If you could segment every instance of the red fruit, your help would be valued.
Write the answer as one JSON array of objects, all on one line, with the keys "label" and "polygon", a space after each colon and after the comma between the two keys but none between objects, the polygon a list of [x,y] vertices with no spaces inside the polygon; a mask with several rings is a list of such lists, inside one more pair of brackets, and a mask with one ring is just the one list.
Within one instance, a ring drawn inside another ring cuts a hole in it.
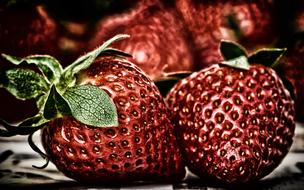
[{"label": "red fruit", "polygon": [[258,64],[252,64],[248,70],[237,69],[219,64],[214,64],[178,82],[168,95],[166,99],[169,107],[173,114],[173,121],[187,166],[194,173],[206,180],[210,179],[224,183],[242,183],[257,180],[269,174],[273,169],[277,167],[287,153],[291,145],[295,127],[294,114],[294,103],[279,77],[272,69]]},{"label": "red fruit", "polygon": [[30,54],[49,54],[53,55],[57,48],[57,26],[53,19],[48,15],[42,6],[34,6],[30,5],[22,6],[16,5],[14,6],[4,7],[0,8],[0,42],[1,40],[0,49],[1,53],[13,54],[17,56],[26,56]]},{"label": "red fruit", "polygon": [[256,1],[247,1],[241,0],[235,1],[223,0],[209,1],[181,0],[177,0],[176,5],[177,9],[180,14],[185,26],[189,31],[194,42],[194,46],[198,64],[198,68],[204,68],[211,64],[222,61],[222,59],[218,50],[218,43],[223,39],[237,41],[246,47],[252,50],[260,46],[268,45],[275,40],[276,28],[273,14],[274,10],[274,5],[273,1],[266,1],[262,0]]},{"label": "red fruit", "polygon": [[179,150],[176,145],[176,141],[173,135],[173,128],[168,118],[168,111],[160,94],[153,82],[145,76],[139,68],[124,60],[111,57],[104,57],[99,59],[87,70],[82,78],[81,83],[95,85],[107,92],[114,102],[116,106],[119,118],[119,126],[112,128],[95,128],[82,124],[70,117],[66,117],[54,120],[50,122],[49,127],[43,129],[42,136],[42,141],[46,151],[57,168],[69,177],[80,181],[103,182],[122,180],[126,182],[134,180],[160,180],[164,181],[169,180],[180,180],[184,175],[184,170],[181,160]]},{"label": "red fruit", "polygon": [[115,47],[131,54],[134,57],[132,61],[142,69],[153,79],[159,78],[163,75],[164,71],[168,72],[179,71],[187,71],[192,70],[192,55],[186,39],[186,35],[183,28],[182,22],[177,18],[176,13],[172,8],[166,8],[159,2],[153,1],[149,3],[143,3],[132,9],[128,12],[102,19],[97,26],[96,34],[91,41],[91,47],[94,47],[101,42],[108,38],[114,33],[124,33],[129,34],[131,38],[115,44],[114,47]]},{"label": "red fruit", "polygon": [[[0,87],[5,88],[18,99],[35,99],[39,110],[36,116],[28,119],[17,126],[12,126],[0,118],[0,136],[29,135],[29,143],[32,148],[46,159],[52,161],[65,175],[78,181],[99,183],[140,181],[177,181],[184,177],[185,171],[169,117],[169,113],[163,98],[154,83],[136,66],[124,58],[127,54],[116,49],[107,47],[113,42],[128,37],[128,35],[117,35],[104,43],[96,49],[82,56],[64,69],[55,58],[49,56],[37,55],[20,58],[7,55],[2,56],[17,66],[21,63],[34,65],[42,72],[40,73],[20,68],[12,69],[0,73]],[[39,150],[32,141],[33,133],[42,128],[42,143],[46,151],[46,154]]]}]

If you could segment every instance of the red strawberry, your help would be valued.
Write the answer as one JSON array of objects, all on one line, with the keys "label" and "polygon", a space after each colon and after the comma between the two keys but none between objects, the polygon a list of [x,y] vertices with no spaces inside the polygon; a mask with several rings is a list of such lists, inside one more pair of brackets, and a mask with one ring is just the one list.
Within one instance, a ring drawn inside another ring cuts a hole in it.
[{"label": "red strawberry", "polygon": [[184,32],[182,23],[176,16],[176,12],[171,8],[166,7],[157,1],[153,1],[148,3],[141,3],[135,8],[131,9],[131,11],[102,19],[98,24],[96,33],[91,42],[91,47],[94,47],[105,39],[109,38],[110,35],[114,33],[126,33],[131,35],[131,38],[125,41],[115,44],[115,47],[132,54],[134,63],[142,69],[153,79],[161,77],[164,71],[168,72],[179,71],[187,71],[192,70],[192,57],[190,49],[186,40],[186,35]]},{"label": "red strawberry", "polygon": [[222,60],[219,52],[218,51],[218,45],[221,39],[232,40],[239,42],[246,47],[251,48],[263,45],[268,45],[275,40],[276,28],[273,14],[274,12],[274,5],[273,1],[266,1],[262,0],[256,1],[249,1],[239,0],[235,1],[223,0],[210,1],[182,0],[177,0],[176,5],[177,9],[181,16],[184,22],[186,27],[189,31],[194,42],[194,46],[197,57],[198,67],[203,68],[211,64]]},{"label": "red strawberry", "polygon": [[[31,63],[40,60],[44,60],[43,65],[52,70],[54,75],[46,75],[50,84],[46,83],[35,74],[29,71],[9,70],[1,77],[7,80],[0,80],[0,85],[8,90],[19,98],[26,98],[33,97],[38,100],[37,105],[41,110],[37,116],[22,123],[17,129],[2,121],[5,129],[0,130],[2,136],[9,136],[17,134],[30,134],[30,140],[33,133],[42,127],[42,142],[46,152],[43,156],[51,160],[65,175],[78,181],[89,182],[113,182],[118,180],[124,182],[144,180],[153,181],[174,181],[182,179],[185,172],[173,132],[173,128],[168,116],[168,110],[160,93],[152,81],[135,65],[121,57],[127,54],[114,49],[106,47],[113,41],[127,36],[117,36],[95,50],[83,56],[67,67],[63,71],[53,58],[31,56],[20,60],[20,59],[5,55],[6,58],[16,64],[23,62]],[[30,86],[25,85],[21,88],[15,84],[23,83],[22,76],[28,77],[40,82],[37,87],[35,82]],[[100,53],[113,56],[102,56],[93,61]],[[16,83],[3,82],[11,79]],[[31,142],[33,148],[41,153]],[[46,70],[42,70],[43,74],[47,74]],[[28,127],[31,123],[35,127]],[[41,69],[40,63],[36,65]]]},{"label": "red strawberry", "polygon": [[[248,182],[260,179],[268,174],[277,167],[287,153],[291,145],[295,127],[294,112],[294,103],[288,91],[274,70],[270,68],[256,63],[273,63],[268,61],[269,51],[261,51],[247,59],[254,63],[246,66],[247,58],[244,55],[233,60],[225,62],[226,64],[237,63],[237,68],[221,64],[214,64],[178,82],[170,92],[166,99],[169,107],[173,114],[173,121],[186,163],[190,170],[202,178],[231,184]],[[226,53],[230,54],[229,49]]]}]

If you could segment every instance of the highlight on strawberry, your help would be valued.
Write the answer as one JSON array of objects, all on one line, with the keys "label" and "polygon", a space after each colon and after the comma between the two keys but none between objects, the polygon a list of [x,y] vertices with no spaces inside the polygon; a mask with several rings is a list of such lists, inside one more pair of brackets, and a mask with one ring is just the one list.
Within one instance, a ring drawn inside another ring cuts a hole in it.
[{"label": "highlight on strawberry", "polygon": [[[114,42],[128,37],[128,35],[117,35],[106,42],[96,49],[82,56],[64,69],[54,57],[46,55],[31,55],[24,58],[20,58],[5,54],[1,55],[17,67],[0,73],[0,87],[4,88],[17,98],[23,100],[32,99],[36,100],[39,111],[35,116],[27,119],[16,126],[1,120],[0,136],[7,137],[18,135],[28,135],[29,145],[47,161],[45,165],[36,168],[43,168],[47,166],[49,159],[65,175],[78,181],[89,183],[92,182],[97,183],[118,181],[125,182],[146,180],[151,181],[173,181],[182,179],[185,174],[184,166],[181,160],[180,152],[173,131],[173,127],[168,116],[168,110],[162,97],[154,83],[135,65],[124,58],[130,56],[119,50],[108,47]],[[41,138],[45,152],[39,149],[32,139],[34,133],[41,129]],[[24,65],[34,65],[39,71],[18,68]]]},{"label": "highlight on strawberry", "polygon": [[286,49],[261,49],[249,56],[243,48],[234,43],[227,41],[222,41],[220,47],[221,52],[225,60],[218,64],[214,64],[181,80],[171,89],[166,98],[167,103],[173,115],[173,122],[186,164],[189,169],[203,180],[213,181],[225,184],[237,184],[251,182],[261,179],[275,169],[287,154],[292,143],[295,127],[295,113],[293,95],[288,91],[289,83],[282,78],[271,68],[276,66]]}]

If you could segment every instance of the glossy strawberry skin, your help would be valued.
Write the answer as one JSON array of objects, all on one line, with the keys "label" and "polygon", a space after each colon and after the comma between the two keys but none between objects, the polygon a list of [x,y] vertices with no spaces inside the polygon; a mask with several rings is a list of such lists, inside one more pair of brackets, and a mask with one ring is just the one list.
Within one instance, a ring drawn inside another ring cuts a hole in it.
[{"label": "glossy strawberry skin", "polygon": [[248,182],[260,179],[268,174],[279,165],[291,146],[295,127],[294,114],[294,103],[277,74],[272,69],[259,65],[255,64],[250,66],[250,71],[240,70],[221,65],[213,65],[182,80],[171,90],[166,99],[169,107],[173,113],[173,121],[186,163],[190,170],[199,176],[204,180],[212,180],[231,184]]},{"label": "glossy strawberry skin", "polygon": [[196,63],[199,70],[215,63],[222,61],[222,58],[218,50],[219,46],[219,42],[223,39],[236,41],[251,51],[263,46],[270,46],[275,40],[277,26],[275,18],[274,2],[261,0],[255,1],[233,0],[209,0],[205,1],[187,0],[176,0],[176,7],[183,21],[191,36],[191,39],[194,43],[194,51],[196,58]]},{"label": "glossy strawberry skin", "polygon": [[189,71],[193,70],[193,60],[190,46],[189,46],[183,24],[177,16],[176,11],[172,8],[166,7],[157,1],[147,1],[149,2],[139,4],[134,8],[129,11],[122,14],[114,15],[100,20],[97,27],[95,35],[91,41],[91,48],[95,47],[106,39],[110,37],[115,33],[125,33],[131,35],[130,39],[125,40],[121,42],[115,43],[113,47],[117,48],[129,53],[133,56],[132,62],[133,62],[142,69],[153,79],[160,78],[164,72]]},{"label": "glossy strawberry skin", "polygon": [[184,166],[181,161],[180,153],[176,143],[172,125],[168,117],[168,111],[165,105],[164,101],[156,87],[151,80],[146,77],[139,68],[124,60],[109,57],[98,59],[86,72],[82,77],[80,83],[95,85],[106,91],[113,100],[117,108],[119,120],[119,127],[98,128],[81,124],[74,119],[67,117],[51,121],[48,127],[42,130],[42,141],[45,149],[51,160],[57,167],[61,171],[67,176],[79,181],[88,182],[111,182],[119,180],[119,182],[126,182],[144,180],[152,181],[156,180],[161,181],[174,181],[182,179],[185,174]]}]

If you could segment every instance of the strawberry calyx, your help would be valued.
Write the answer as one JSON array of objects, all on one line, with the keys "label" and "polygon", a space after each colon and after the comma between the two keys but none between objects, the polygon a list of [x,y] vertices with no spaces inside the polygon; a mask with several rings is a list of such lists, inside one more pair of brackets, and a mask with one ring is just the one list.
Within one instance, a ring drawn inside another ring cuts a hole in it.
[{"label": "strawberry calyx", "polygon": [[222,40],[220,44],[220,50],[221,54],[225,61],[221,62],[221,64],[227,65],[236,68],[241,69],[248,70],[250,66],[250,64],[257,63],[261,64],[268,67],[275,68],[279,62],[280,59],[286,51],[288,49],[284,48],[264,48],[260,49],[249,55],[248,54],[245,49],[245,48],[241,46],[241,45],[231,41],[223,40]]},{"label": "strawberry calyx", "polygon": [[294,88],[292,84],[285,76],[278,66],[281,58],[287,50],[287,48],[265,48],[259,49],[252,54],[248,55],[244,47],[234,42],[230,41],[222,40],[220,46],[220,51],[225,61],[221,62],[221,64],[239,69],[249,70],[250,64],[257,63],[271,68],[275,70],[280,77],[285,86],[289,91],[293,99],[295,99],[295,95]]},{"label": "strawberry calyx", "polygon": [[[119,50],[108,47],[114,42],[129,37],[129,35],[121,34],[115,36],[107,41],[99,47],[92,51],[80,57],[66,68],[62,68],[58,60],[51,56],[47,55],[32,55],[22,58],[4,54],[2,56],[17,67],[0,73],[0,88],[4,88],[18,99],[22,100],[35,99],[39,112],[33,117],[27,119],[15,126],[8,123],[0,118],[0,136],[4,137],[8,137],[16,135],[29,135],[29,143],[33,150],[40,154],[44,158],[48,157],[35,146],[32,140],[33,133],[46,126],[49,121],[58,118],[68,115],[72,116],[81,123],[95,127],[116,127],[119,125],[116,107],[114,103],[107,93],[98,87],[91,85],[82,85],[77,83],[78,75],[90,66],[99,55],[109,55],[121,57],[131,56]],[[39,71],[39,73],[29,69],[18,68],[23,65],[34,65]]]}]

